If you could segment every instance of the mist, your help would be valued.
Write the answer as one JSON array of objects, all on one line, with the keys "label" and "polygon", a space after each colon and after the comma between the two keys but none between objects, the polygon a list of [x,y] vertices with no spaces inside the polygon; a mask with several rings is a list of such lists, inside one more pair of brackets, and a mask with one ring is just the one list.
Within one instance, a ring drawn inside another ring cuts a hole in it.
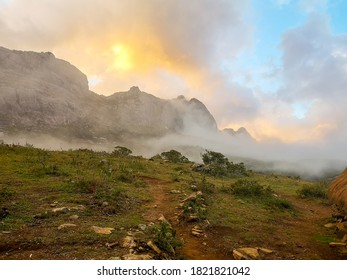
[{"label": "mist", "polygon": [[173,149],[179,151],[190,160],[198,163],[202,162],[201,155],[207,150],[219,152],[228,157],[232,162],[237,163],[244,162],[248,169],[258,172],[280,174],[300,177],[313,180],[333,177],[340,173],[347,166],[344,153],[333,153],[335,148],[324,145],[324,143],[310,144],[286,144],[279,141],[259,142],[247,136],[241,135],[236,135],[232,136],[222,131],[217,131],[205,130],[200,127],[187,126],[190,122],[185,122],[185,127],[181,134],[169,134],[162,137],[129,139],[125,141],[101,141],[97,142],[88,140],[59,138],[46,134],[19,134],[11,136],[4,134],[0,135],[4,143],[35,147],[52,150],[87,149],[110,152],[118,145],[127,147],[132,150],[134,155],[149,158],[157,154]]}]

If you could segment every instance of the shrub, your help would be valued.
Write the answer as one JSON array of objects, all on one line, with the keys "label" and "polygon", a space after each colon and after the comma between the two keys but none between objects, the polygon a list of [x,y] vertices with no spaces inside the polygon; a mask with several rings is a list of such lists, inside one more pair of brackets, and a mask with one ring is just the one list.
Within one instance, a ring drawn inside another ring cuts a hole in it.
[{"label": "shrub", "polygon": [[132,183],[134,182],[136,178],[134,173],[132,169],[127,167],[125,164],[120,164],[119,168],[116,172],[116,174],[115,176],[117,180],[126,183]]},{"label": "shrub", "polygon": [[206,219],[207,210],[205,205],[204,204],[205,201],[203,197],[199,196],[196,197],[196,198],[186,201],[183,206],[183,212],[185,217],[189,219],[188,220],[192,217],[194,217],[200,222]]},{"label": "shrub", "polygon": [[213,193],[214,189],[214,185],[206,180],[205,176],[204,176],[201,181],[199,185],[200,190],[204,193],[210,194]]},{"label": "shrub", "polygon": [[89,179],[82,178],[82,179],[72,183],[73,184],[70,189],[70,191],[80,193],[93,193],[97,190],[96,189],[102,188],[104,187],[102,183],[101,182],[97,180]]},{"label": "shrub", "polygon": [[174,163],[184,163],[189,162],[188,158],[187,158],[184,156],[179,152],[175,150],[169,150],[171,151],[161,153],[161,155],[162,159],[167,160]]},{"label": "shrub", "polygon": [[327,185],[328,183],[323,182],[319,182],[313,185],[306,185],[297,191],[298,195],[302,198],[320,198],[324,199],[327,198],[327,189],[328,189]]},{"label": "shrub", "polygon": [[214,165],[222,166],[226,167],[227,166],[229,162],[227,158],[222,154],[217,152],[205,150],[207,151],[202,155],[202,159],[205,165],[213,164]]},{"label": "shrub", "polygon": [[[255,201],[261,203],[269,208],[273,208],[281,210],[289,210],[293,209],[293,208],[289,201],[279,198],[275,196],[273,191],[270,187],[266,187],[266,188],[262,186],[256,181],[238,180],[231,188],[227,189],[227,191],[232,193],[237,196],[245,198],[251,198],[253,202]],[[223,191],[226,191],[224,188]]]},{"label": "shrub", "polygon": [[125,147],[120,146],[116,146],[113,151],[112,154],[113,155],[117,157],[129,157],[132,153],[133,152],[129,149]]},{"label": "shrub", "polygon": [[238,196],[249,197],[259,196],[257,197],[264,196],[271,196],[273,191],[269,188],[265,188],[262,186],[256,181],[238,180],[232,187],[232,193]]},{"label": "shrub", "polygon": [[181,245],[179,241],[176,237],[176,232],[171,228],[169,224],[166,223],[161,221],[159,225],[154,228],[154,232],[155,234],[154,239],[154,243],[162,250],[166,252],[171,254],[175,254],[175,248],[176,248]]},{"label": "shrub", "polygon": [[206,150],[206,153],[203,154],[202,157],[204,164],[203,166],[199,165],[194,170],[200,172],[213,176],[220,177],[226,177],[245,176],[247,175],[247,171],[243,163],[235,164],[229,161],[223,154],[216,152]]},{"label": "shrub", "polygon": [[280,199],[275,197],[271,197],[269,198],[268,198],[264,201],[265,205],[271,208],[276,208],[282,210],[289,210],[293,209],[293,207],[290,203],[290,202],[284,199]]}]

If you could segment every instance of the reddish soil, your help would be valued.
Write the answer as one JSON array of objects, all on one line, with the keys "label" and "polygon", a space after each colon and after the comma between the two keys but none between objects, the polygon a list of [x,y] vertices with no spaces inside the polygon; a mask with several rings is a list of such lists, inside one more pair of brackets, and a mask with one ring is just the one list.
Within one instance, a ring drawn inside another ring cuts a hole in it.
[{"label": "reddish soil", "polygon": [[[333,211],[331,207],[318,202],[290,197],[284,197],[294,205],[297,214],[284,216],[282,219],[273,221],[269,230],[255,228],[250,233],[260,236],[261,241],[249,242],[241,241],[244,233],[231,227],[221,226],[210,226],[203,228],[203,235],[198,237],[193,236],[191,231],[196,223],[190,223],[177,219],[182,210],[179,206],[180,202],[190,193],[171,193],[172,183],[149,178],[142,178],[149,186],[153,200],[140,208],[145,219],[149,222],[156,222],[161,214],[169,221],[176,233],[178,238],[182,240],[182,246],[176,250],[176,258],[183,259],[204,260],[233,259],[232,250],[241,247],[263,247],[273,250],[273,254],[266,256],[267,259],[347,259],[347,255],[340,254],[337,248],[329,248],[329,240],[321,240],[327,237],[334,237],[333,230],[324,228]],[[98,259],[109,258],[110,250],[105,247],[105,243],[110,241],[94,238],[88,239],[88,244],[81,242],[72,234],[70,239],[61,240],[57,238],[50,248],[43,247],[37,236],[43,237],[50,236],[57,226],[44,223],[28,225],[10,234],[0,233],[0,259],[70,259],[77,258]],[[120,254],[122,249],[118,248],[113,251]],[[114,242],[118,240],[109,240]]]},{"label": "reddish soil", "polygon": [[148,221],[155,222],[162,214],[168,220],[176,231],[178,237],[183,240],[183,244],[181,248],[177,250],[177,254],[183,259],[206,260],[233,259],[232,250],[246,245],[248,247],[264,247],[273,250],[274,254],[268,255],[265,259],[347,259],[347,255],[341,255],[336,248],[330,248],[328,242],[322,242],[319,238],[328,235],[334,237],[333,230],[324,228],[324,225],[332,214],[332,209],[329,205],[319,204],[317,202],[303,199],[295,199],[291,197],[284,197],[292,203],[298,214],[293,216],[286,217],[279,221],[275,221],[274,230],[271,232],[256,233],[263,235],[262,244],[239,244],[238,241],[232,242],[224,237],[233,235],[233,228],[219,226],[217,227],[210,226],[204,229],[204,236],[196,237],[192,235],[191,230],[195,224],[178,220],[178,215],[181,210],[178,206],[181,200],[182,196],[170,194],[169,182],[163,182],[158,180],[146,179],[147,184],[151,185],[152,194],[155,200],[146,206],[147,211],[145,216]]}]

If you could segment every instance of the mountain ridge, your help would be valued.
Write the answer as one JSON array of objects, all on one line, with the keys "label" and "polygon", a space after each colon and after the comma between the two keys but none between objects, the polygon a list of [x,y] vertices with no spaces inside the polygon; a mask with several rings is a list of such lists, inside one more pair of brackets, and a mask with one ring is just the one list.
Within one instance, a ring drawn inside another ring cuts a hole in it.
[{"label": "mountain ridge", "polygon": [[169,100],[163,99],[142,91],[136,86],[131,87],[128,91],[117,92],[109,96],[98,95],[89,89],[87,76],[69,62],[57,58],[50,52],[17,51],[0,47],[0,130],[4,133],[14,133],[23,132],[44,133],[63,136],[68,139],[87,139],[91,141],[99,141],[97,139],[105,139],[109,141],[116,141],[128,139],[162,137],[169,134],[202,135],[206,133],[219,133],[216,121],[205,105],[195,97],[189,100],[182,96]]}]

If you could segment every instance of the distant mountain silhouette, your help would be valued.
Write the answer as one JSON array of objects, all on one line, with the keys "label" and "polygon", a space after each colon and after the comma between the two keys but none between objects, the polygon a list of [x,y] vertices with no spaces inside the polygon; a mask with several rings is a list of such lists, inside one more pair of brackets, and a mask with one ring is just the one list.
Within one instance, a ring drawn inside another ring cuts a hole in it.
[{"label": "distant mountain silhouette", "polygon": [[[86,139],[92,141],[114,141],[140,137],[144,138],[161,137],[170,134],[180,134],[203,135],[203,133],[219,133],[216,122],[214,118],[203,103],[195,98],[188,100],[183,96],[170,100],[164,100],[142,91],[136,85],[125,92],[117,92],[110,96],[99,95],[89,90],[87,77],[74,66],[64,60],[58,59],[51,53],[9,50],[0,46],[0,132],[13,134],[21,132],[44,133],[69,139]],[[232,135],[242,135],[250,137],[246,129],[241,129],[236,132],[226,131]]]}]

